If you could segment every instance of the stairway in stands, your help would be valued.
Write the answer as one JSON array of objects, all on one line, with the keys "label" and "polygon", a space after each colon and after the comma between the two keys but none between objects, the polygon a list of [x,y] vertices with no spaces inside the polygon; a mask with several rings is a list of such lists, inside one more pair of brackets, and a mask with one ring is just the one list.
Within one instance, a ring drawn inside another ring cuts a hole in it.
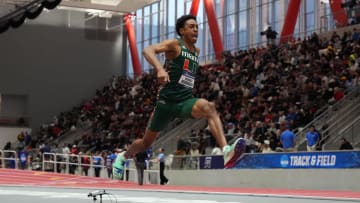
[{"label": "stairway in stands", "polygon": [[305,135],[309,128],[309,126],[314,125],[316,129],[320,132],[322,136],[323,148],[327,150],[330,149],[338,149],[340,145],[339,141],[343,136],[350,138],[355,142],[358,142],[360,138],[360,134],[358,129],[360,128],[360,87],[353,88],[353,90],[346,94],[344,98],[333,105],[328,106],[327,108],[310,123],[304,127],[301,131],[297,133],[296,144],[298,151],[306,151],[306,139]]},{"label": "stairway in stands", "polygon": [[155,150],[161,147],[165,149],[166,152],[170,152],[171,153],[177,150],[177,136],[179,136],[183,138],[181,139],[185,139],[191,135],[191,131],[193,130],[200,129],[204,128],[207,124],[207,123],[206,119],[188,119],[177,125],[173,125],[178,121],[173,121],[173,124],[170,124],[171,127],[166,129],[167,130],[162,131],[153,145],[153,149]]}]

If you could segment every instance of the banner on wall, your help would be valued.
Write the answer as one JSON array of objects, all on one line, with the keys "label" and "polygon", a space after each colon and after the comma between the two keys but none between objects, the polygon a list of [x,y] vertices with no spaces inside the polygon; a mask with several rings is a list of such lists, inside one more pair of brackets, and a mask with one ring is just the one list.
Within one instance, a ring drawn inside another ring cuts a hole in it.
[{"label": "banner on wall", "polygon": [[281,168],[287,169],[304,168],[360,168],[360,151],[337,151],[333,152],[308,152],[286,153],[257,154],[245,154],[238,162],[233,168],[245,168],[258,169]]},{"label": "banner on wall", "polygon": [[[244,168],[249,169],[272,169],[276,168],[287,169],[312,168],[327,168],[331,169],[346,168],[360,168],[360,151],[335,151],[331,152],[306,152],[284,153],[267,153],[263,154],[259,153],[251,154],[246,154],[234,165],[233,169],[240,169]],[[223,156],[201,156],[200,159],[200,169],[223,169],[224,165]]]}]

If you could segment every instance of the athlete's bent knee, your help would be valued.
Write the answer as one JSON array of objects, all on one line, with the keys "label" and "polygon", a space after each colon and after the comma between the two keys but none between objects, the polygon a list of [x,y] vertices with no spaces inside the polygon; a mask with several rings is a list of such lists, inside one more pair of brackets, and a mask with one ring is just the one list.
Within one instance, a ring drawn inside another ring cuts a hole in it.
[{"label": "athlete's bent knee", "polygon": [[133,144],[137,146],[138,150],[143,151],[147,149],[147,148],[152,144],[147,141],[143,139],[138,139],[134,141]]},{"label": "athlete's bent knee", "polygon": [[208,105],[211,113],[216,113],[216,109],[215,104],[214,102],[208,102]]},{"label": "athlete's bent knee", "polygon": [[215,114],[217,113],[216,110],[215,104],[212,102],[210,102],[206,101],[206,102],[203,106],[203,111],[206,115],[207,117],[211,117]]}]

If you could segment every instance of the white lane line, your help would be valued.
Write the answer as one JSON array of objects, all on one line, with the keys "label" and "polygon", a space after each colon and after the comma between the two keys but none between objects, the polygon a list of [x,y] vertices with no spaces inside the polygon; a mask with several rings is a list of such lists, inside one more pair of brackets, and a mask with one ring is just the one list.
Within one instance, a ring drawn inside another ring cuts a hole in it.
[{"label": "white lane line", "polygon": [[[150,196],[146,197],[137,197],[122,195],[103,195],[103,200],[117,200],[118,202],[125,201],[135,203],[184,203],[185,200],[188,203],[242,203],[240,202],[221,202],[214,200],[187,199],[166,198]],[[21,190],[21,192],[17,190],[0,190],[0,195],[8,195],[25,196],[29,196],[50,199],[54,198],[59,199],[69,198],[76,199],[89,199],[86,193],[80,193],[58,192],[44,192],[25,190]]]}]

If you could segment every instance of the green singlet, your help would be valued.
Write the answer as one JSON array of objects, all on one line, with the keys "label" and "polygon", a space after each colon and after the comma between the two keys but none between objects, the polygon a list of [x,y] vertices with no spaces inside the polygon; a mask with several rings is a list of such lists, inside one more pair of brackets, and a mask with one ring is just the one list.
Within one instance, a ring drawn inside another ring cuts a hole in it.
[{"label": "green singlet", "polygon": [[198,99],[193,97],[193,89],[195,82],[195,77],[198,70],[199,65],[198,60],[198,54],[189,50],[184,44],[182,40],[178,39],[179,44],[181,48],[180,54],[174,59],[165,61],[164,67],[167,71],[169,75],[170,82],[164,85],[160,91],[159,96],[155,110],[152,118],[148,126],[150,130],[158,132],[164,129],[172,119],[176,117],[181,118],[187,118],[191,117],[192,108],[195,103]]}]

